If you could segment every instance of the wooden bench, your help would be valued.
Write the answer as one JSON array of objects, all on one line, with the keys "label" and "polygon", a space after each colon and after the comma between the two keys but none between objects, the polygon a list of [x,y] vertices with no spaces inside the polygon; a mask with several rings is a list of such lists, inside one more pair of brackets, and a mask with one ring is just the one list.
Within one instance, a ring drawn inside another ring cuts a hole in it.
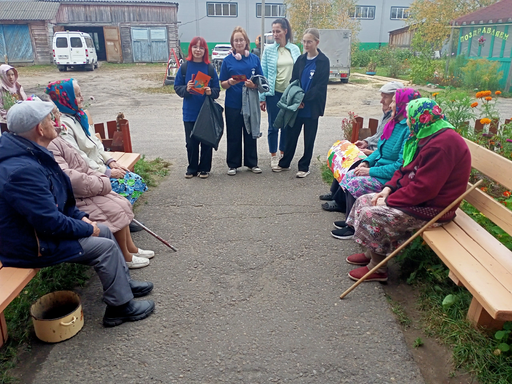
[{"label": "wooden bench", "polygon": [[116,161],[118,163],[133,172],[135,164],[141,157],[141,155],[137,153],[133,153],[132,149],[131,138],[128,119],[119,119],[115,121],[109,121],[105,123],[98,123],[94,124],[96,134],[101,140],[106,150],[112,152],[112,156]]},{"label": "wooden bench", "polygon": [[354,143],[359,140],[363,140],[375,134],[377,130],[379,121],[376,119],[370,118],[368,122],[368,127],[363,127],[364,121],[363,117],[358,116],[353,123],[352,136],[350,139],[351,142]]},{"label": "wooden bench", "polygon": [[28,283],[37,273],[39,269],[4,268],[0,262],[0,347],[7,341],[8,337],[7,326],[4,314],[3,312],[8,305],[13,301]]},{"label": "wooden bench", "polygon": [[[467,317],[475,326],[482,326],[492,329],[501,329],[505,321],[512,321],[512,252],[467,215],[459,209],[456,217],[453,221],[446,225],[425,231],[422,236],[426,243],[431,247],[450,270],[449,276],[457,285],[466,287],[473,297]],[[472,167],[508,189],[512,191],[512,161],[470,141],[466,140],[472,156]],[[466,201],[472,205],[507,233],[512,236],[512,211],[508,209],[481,190],[477,188],[467,196]]]}]

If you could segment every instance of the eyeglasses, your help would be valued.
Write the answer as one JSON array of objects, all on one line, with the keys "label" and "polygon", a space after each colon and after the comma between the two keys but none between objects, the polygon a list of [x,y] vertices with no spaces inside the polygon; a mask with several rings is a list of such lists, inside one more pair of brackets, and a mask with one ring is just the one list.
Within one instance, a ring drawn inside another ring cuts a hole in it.
[{"label": "eyeglasses", "polygon": [[241,39],[232,40],[235,42],[233,43],[246,43],[246,40],[243,39],[239,40]]}]

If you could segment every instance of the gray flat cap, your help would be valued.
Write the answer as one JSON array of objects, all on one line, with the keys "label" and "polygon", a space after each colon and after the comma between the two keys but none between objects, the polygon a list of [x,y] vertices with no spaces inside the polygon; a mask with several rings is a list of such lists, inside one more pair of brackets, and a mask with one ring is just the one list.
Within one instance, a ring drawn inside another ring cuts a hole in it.
[{"label": "gray flat cap", "polygon": [[27,132],[34,128],[38,124],[47,116],[48,116],[55,106],[50,102],[44,102],[38,99],[39,100],[28,100],[16,103],[9,110],[7,114],[7,126],[9,131],[15,133],[22,133]]},{"label": "gray flat cap", "polygon": [[389,82],[384,85],[380,88],[380,92],[389,94],[391,93],[395,93],[397,90],[398,89],[404,88],[404,84],[400,82],[394,81],[393,82]]}]

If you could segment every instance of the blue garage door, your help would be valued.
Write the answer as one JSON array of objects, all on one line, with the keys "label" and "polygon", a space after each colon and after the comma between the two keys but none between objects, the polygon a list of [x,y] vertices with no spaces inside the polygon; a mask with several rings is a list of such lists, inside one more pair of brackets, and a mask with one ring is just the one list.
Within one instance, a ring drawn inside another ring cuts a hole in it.
[{"label": "blue garage door", "polygon": [[6,54],[9,62],[33,62],[34,58],[30,34],[28,25],[12,25],[0,24],[0,58],[2,62]]},{"label": "blue garage door", "polygon": [[132,28],[132,34],[133,56],[135,62],[167,62],[168,56],[167,32],[166,28],[142,28],[138,27],[136,28]]}]

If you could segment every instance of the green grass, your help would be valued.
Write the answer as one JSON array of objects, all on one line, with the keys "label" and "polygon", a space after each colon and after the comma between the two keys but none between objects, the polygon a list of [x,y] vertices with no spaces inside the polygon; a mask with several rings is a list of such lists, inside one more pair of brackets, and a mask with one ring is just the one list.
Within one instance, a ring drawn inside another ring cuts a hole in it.
[{"label": "green grass", "polygon": [[[389,77],[389,72],[387,68],[380,67],[376,67],[376,75],[378,76]],[[366,74],[366,68],[360,67],[351,67],[351,72],[359,73],[362,74]],[[408,75],[400,75],[396,78],[408,81],[410,79]]]},{"label": "green grass", "polygon": [[29,312],[31,306],[37,299],[46,294],[54,291],[63,290],[71,290],[77,286],[83,286],[87,281],[89,277],[89,267],[75,264],[62,264],[55,266],[41,269],[37,275],[32,279],[18,296],[9,305],[4,312],[6,319],[9,334],[9,338],[7,342],[0,351],[0,384],[18,382],[8,374],[7,370],[15,366],[18,348],[23,344],[29,342],[33,331],[33,328]]},{"label": "green grass", "polygon": [[102,70],[128,70],[138,66],[155,67],[160,67],[164,68],[164,72],[162,73],[166,73],[165,72],[166,63],[115,63],[103,62],[99,68],[97,69]]},{"label": "green grass", "polygon": [[175,94],[174,87],[173,85],[162,85],[158,87],[144,87],[138,88],[135,90],[143,93],[156,94]]},{"label": "green grass", "polygon": [[358,84],[366,84],[371,82],[370,80],[358,78],[351,78],[349,82],[351,83]]},{"label": "green grass", "polygon": [[141,159],[136,163],[134,168],[134,172],[142,177],[148,186],[149,187],[156,187],[161,180],[163,178],[168,175],[169,171],[170,163],[160,158],[157,158],[153,160],[146,160],[144,154]]},{"label": "green grass", "polygon": [[331,185],[334,179],[332,172],[329,168],[326,162],[321,160],[320,156],[318,156],[317,159],[320,164],[321,176],[322,180],[326,183],[330,185]]},{"label": "green grass", "polygon": [[396,301],[391,298],[390,296],[386,295],[386,298],[391,307],[391,311],[393,312],[397,319],[400,324],[404,327],[408,327],[410,326],[412,322],[410,318],[407,315],[402,305]]}]

